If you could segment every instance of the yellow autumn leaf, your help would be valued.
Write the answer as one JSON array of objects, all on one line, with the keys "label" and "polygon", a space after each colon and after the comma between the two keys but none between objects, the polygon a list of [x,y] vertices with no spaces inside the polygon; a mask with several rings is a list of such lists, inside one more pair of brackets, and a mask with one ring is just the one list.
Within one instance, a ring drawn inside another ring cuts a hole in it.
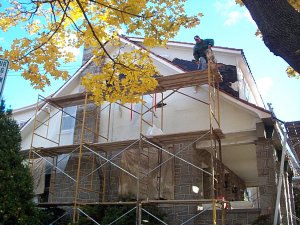
[{"label": "yellow autumn leaf", "polygon": [[[69,49],[84,47],[89,48],[94,56],[94,63],[101,67],[101,73],[87,75],[83,78],[82,83],[88,91],[92,92],[94,101],[99,104],[105,101],[137,102],[141,100],[140,95],[154,89],[158,83],[153,77],[157,72],[149,56],[145,51],[136,49],[130,52],[123,52],[119,36],[121,29],[125,34],[144,35],[144,45],[148,47],[163,46],[178,33],[181,27],[191,28],[199,24],[200,14],[189,16],[185,11],[184,6],[185,0],[121,0],[117,1],[99,0],[95,1],[91,0],[61,1],[28,1],[14,0],[7,3],[7,7],[0,12],[0,29],[4,32],[15,26],[22,27],[27,34],[23,37],[15,40],[9,50],[5,49],[0,52],[11,62],[10,67],[16,71],[22,71],[22,76],[30,81],[33,87],[42,89],[51,83],[49,77],[68,79],[68,73],[60,68],[62,63],[67,63],[76,60],[75,56]],[[107,42],[114,48],[119,49],[119,54],[113,56],[107,48]],[[107,62],[104,66],[103,59]]]}]

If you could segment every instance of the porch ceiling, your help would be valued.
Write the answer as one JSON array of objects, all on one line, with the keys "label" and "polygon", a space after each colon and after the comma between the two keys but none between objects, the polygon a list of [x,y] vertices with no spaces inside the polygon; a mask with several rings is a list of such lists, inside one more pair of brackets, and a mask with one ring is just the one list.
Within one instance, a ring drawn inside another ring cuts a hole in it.
[{"label": "porch ceiling", "polygon": [[225,165],[237,175],[242,179],[245,181],[246,186],[250,187],[251,186],[257,186],[258,180],[257,162],[256,155],[256,147],[253,142],[253,144],[240,144],[234,145],[222,146],[222,160]]}]

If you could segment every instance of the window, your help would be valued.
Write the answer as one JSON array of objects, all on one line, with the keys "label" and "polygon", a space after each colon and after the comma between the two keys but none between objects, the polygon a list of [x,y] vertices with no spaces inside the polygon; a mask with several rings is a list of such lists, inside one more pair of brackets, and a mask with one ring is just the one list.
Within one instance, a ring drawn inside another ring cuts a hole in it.
[{"label": "window", "polygon": [[73,107],[68,107],[63,109],[62,122],[61,130],[63,131],[72,130],[74,129],[75,124],[76,110],[76,106],[71,106]]}]

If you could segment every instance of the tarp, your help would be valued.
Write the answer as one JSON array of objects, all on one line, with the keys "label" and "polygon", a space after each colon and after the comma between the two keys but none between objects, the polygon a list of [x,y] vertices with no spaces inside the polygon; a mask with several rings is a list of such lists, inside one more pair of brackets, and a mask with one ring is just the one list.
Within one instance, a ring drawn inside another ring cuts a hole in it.
[{"label": "tarp", "polygon": [[34,189],[34,194],[38,195],[44,193],[45,185],[45,173],[46,163],[44,159],[40,158],[41,159],[36,159],[32,160],[32,165],[31,170],[33,179]]},{"label": "tarp", "polygon": [[140,198],[145,199],[173,199],[174,197],[173,172],[174,174],[174,159],[169,160],[160,167],[158,167],[159,163],[159,156],[161,156],[160,164],[170,158],[170,155],[164,152],[160,152],[160,150],[153,147],[142,148],[140,154],[138,149],[130,149],[126,151],[122,154],[121,161],[121,167],[133,175],[132,176],[127,173],[122,171],[120,178],[119,193],[122,196],[135,196],[138,190],[137,179],[133,177],[133,176],[140,177]]}]

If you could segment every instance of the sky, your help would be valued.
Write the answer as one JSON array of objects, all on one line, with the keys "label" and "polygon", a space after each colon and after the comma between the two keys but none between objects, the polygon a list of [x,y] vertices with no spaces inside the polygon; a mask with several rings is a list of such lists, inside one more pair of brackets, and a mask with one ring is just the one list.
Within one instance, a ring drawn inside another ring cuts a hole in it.
[{"label": "sky", "polygon": [[[199,25],[192,29],[182,29],[174,40],[185,42],[194,42],[193,38],[196,34],[203,38],[213,38],[216,46],[243,49],[247,61],[253,76],[257,84],[264,102],[266,106],[271,103],[277,118],[283,121],[296,121],[300,120],[300,105],[297,99],[300,95],[300,79],[290,78],[287,76],[285,71],[288,65],[283,59],[274,55],[264,44],[261,38],[255,36],[257,27],[246,8],[235,4],[235,0],[187,0],[185,8],[190,15],[195,14],[200,12],[204,14]],[[60,80],[52,81],[52,86],[45,89],[44,92],[35,90],[31,87],[29,82],[24,80],[19,73],[12,71],[8,71],[8,75],[6,81],[3,94],[7,106],[15,109],[36,103],[39,94],[45,97],[56,91],[65,81]],[[0,47],[8,48],[13,39],[22,36],[20,29],[4,33],[0,31]],[[72,75],[81,66],[82,56],[80,51],[76,49],[77,57],[77,61],[72,64],[63,66],[63,68],[68,69]]]}]

